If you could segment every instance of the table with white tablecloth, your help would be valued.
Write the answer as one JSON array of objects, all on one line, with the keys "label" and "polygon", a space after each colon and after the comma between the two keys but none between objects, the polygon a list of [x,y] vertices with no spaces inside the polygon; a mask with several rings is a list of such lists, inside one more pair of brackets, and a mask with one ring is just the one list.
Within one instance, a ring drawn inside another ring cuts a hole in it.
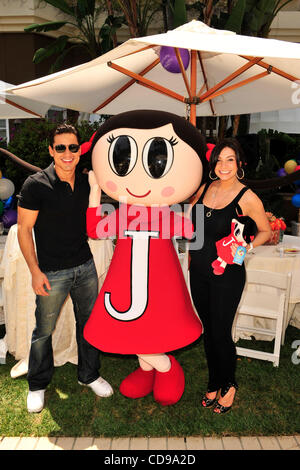
[{"label": "table with white tablecloth", "polygon": [[[27,361],[30,347],[31,337],[35,324],[35,296],[31,284],[31,275],[20,249],[17,238],[17,225],[13,225],[9,230],[0,266],[0,274],[3,279],[2,284],[3,305],[6,334],[4,339],[8,352],[14,356],[17,361]],[[68,297],[59,316],[52,338],[55,366],[60,366],[68,362],[77,364],[77,350],[75,320],[71,298]],[[111,239],[101,240],[88,240],[95,261],[99,282],[99,290],[102,285],[113,254],[113,243]]]},{"label": "table with white tablecloth", "polygon": [[[285,325],[289,324],[300,329],[300,253],[288,254],[284,253],[284,248],[293,247],[300,248],[300,237],[285,235],[281,244],[277,245],[265,245],[257,247],[246,256],[245,263],[246,269],[261,270],[282,273],[286,273],[291,272],[292,277],[291,288],[288,311]],[[267,339],[266,337],[262,337],[252,333],[244,331],[236,333],[235,338],[246,338],[250,336],[254,336],[258,339]],[[252,319],[248,317],[246,321],[255,323],[260,322],[259,326],[264,328],[264,323],[269,322],[273,322],[273,320],[264,320]],[[243,318],[238,318],[239,326],[248,326],[245,322],[243,324]],[[279,250],[281,246],[283,250]]]}]

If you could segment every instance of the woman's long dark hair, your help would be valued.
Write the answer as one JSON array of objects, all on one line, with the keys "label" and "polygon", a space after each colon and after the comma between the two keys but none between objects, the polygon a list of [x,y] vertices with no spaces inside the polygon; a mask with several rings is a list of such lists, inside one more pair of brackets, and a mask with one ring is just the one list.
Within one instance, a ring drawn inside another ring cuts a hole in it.
[{"label": "woman's long dark hair", "polygon": [[243,150],[238,141],[234,138],[225,138],[218,142],[212,151],[209,162],[209,168],[211,172],[211,175],[214,179],[215,175],[215,168],[218,161],[219,156],[222,150],[227,147],[233,150],[235,154],[236,161],[238,169],[242,168],[245,164],[245,158]]}]

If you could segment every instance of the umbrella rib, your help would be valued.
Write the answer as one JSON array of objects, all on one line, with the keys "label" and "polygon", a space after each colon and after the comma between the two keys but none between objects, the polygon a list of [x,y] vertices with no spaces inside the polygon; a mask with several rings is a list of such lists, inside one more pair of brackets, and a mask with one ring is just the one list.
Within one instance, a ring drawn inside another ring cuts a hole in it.
[{"label": "umbrella rib", "polygon": [[[274,73],[283,77],[291,81],[296,81],[300,79],[296,77],[287,73],[280,69],[260,60],[257,64],[258,65],[266,69],[271,69],[272,73]],[[251,61],[252,58],[248,56],[239,56],[249,61]]]},{"label": "umbrella rib", "polygon": [[174,49],[178,63],[180,67],[181,73],[186,87],[190,100],[192,100],[192,93],[189,84],[188,80],[183,64],[182,60],[181,55],[178,48],[174,48]]},{"label": "umbrella rib", "polygon": [[130,52],[125,54],[122,56],[118,56],[118,59],[123,59],[121,58],[129,57],[131,55],[136,54],[155,47],[155,46],[151,44],[152,45],[148,45],[142,48],[135,51]]},{"label": "umbrella rib", "polygon": [[[137,81],[133,79],[132,79],[123,86],[96,108],[92,112],[95,113],[107,105],[125,91]],[[141,77],[142,76],[147,73],[155,67],[160,61],[158,57],[153,63],[148,66],[142,71],[140,73]]]},{"label": "umbrella rib", "polygon": [[115,70],[116,70],[132,78],[139,84],[147,87],[157,91],[163,94],[173,98],[181,102],[185,102],[185,97],[154,82],[145,78],[140,75],[111,62],[108,62],[107,65]]},{"label": "umbrella rib", "polygon": [[[208,90],[208,84],[207,77],[203,62],[201,55],[201,51],[197,51],[197,54],[199,62],[201,67],[204,83],[199,92],[197,96],[200,97],[205,88]],[[215,114],[215,110],[213,104],[211,100],[209,100],[211,111],[214,116]]]},{"label": "umbrella rib", "polygon": [[205,93],[200,96],[199,95],[200,102],[207,101],[207,97],[208,98],[215,94],[215,92],[234,79],[239,76],[247,70],[255,65],[263,59],[259,57],[255,57],[257,58],[251,58],[251,60],[224,79]]},{"label": "umbrella rib", "polygon": [[22,106],[17,104],[10,100],[6,98],[5,97],[5,102],[10,105],[19,109],[23,111],[36,116],[40,118],[43,116]]},{"label": "umbrella rib", "polygon": [[257,75],[244,80],[237,83],[221,90],[216,91],[216,92],[209,96],[200,101],[204,102],[208,100],[224,94],[246,85],[250,83],[266,76],[270,74],[270,72],[269,71],[265,71],[260,74]]}]

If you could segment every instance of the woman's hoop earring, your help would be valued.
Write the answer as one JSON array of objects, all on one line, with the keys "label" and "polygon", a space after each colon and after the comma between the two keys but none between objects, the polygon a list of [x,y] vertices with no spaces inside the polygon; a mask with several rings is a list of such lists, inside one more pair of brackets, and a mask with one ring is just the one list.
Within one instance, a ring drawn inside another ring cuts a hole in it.
[{"label": "woman's hoop earring", "polygon": [[[239,179],[243,179],[245,175],[244,173],[244,169],[242,168],[240,168],[237,172],[237,178]],[[242,176],[239,176],[238,173],[240,169],[242,172]]]},{"label": "woman's hoop earring", "polygon": [[218,179],[217,175],[214,179],[211,175],[211,171],[212,173],[211,169],[209,173],[209,178],[212,180],[217,180]]}]

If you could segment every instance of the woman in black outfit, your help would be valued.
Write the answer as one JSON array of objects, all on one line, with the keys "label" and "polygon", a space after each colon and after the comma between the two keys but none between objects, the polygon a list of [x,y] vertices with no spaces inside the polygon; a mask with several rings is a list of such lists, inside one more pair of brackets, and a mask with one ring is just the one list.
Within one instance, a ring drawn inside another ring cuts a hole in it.
[{"label": "woman in black outfit", "polygon": [[[235,139],[225,139],[213,149],[210,160],[210,182],[201,186],[191,202],[192,219],[197,232],[195,213],[196,204],[204,204],[204,244],[202,249],[193,251],[191,244],[190,282],[193,301],[204,327],[204,343],[209,373],[209,379],[207,391],[202,401],[202,406],[210,407],[216,404],[214,411],[218,413],[224,413],[231,408],[237,388],[235,376],[236,354],[235,346],[232,337],[232,326],[235,314],[242,294],[245,282],[245,265],[229,264],[230,255],[234,256],[237,246],[235,239],[231,234],[233,218],[237,221],[235,235],[242,231],[252,219],[256,224],[257,232],[252,242],[246,245],[247,251],[266,242],[270,237],[270,227],[262,203],[256,195],[240,181],[244,175],[242,153],[238,143]],[[224,237],[228,237],[224,244],[227,248],[226,263],[221,263],[217,253],[216,242]]]}]

